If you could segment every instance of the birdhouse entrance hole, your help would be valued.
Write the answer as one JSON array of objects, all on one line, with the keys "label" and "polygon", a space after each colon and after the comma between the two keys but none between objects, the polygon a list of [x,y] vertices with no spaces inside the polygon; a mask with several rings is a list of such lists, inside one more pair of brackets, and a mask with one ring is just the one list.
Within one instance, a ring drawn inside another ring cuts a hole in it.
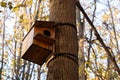
[{"label": "birdhouse entrance hole", "polygon": [[49,37],[51,36],[51,35],[50,31],[46,30],[45,31],[44,29],[43,34]]}]

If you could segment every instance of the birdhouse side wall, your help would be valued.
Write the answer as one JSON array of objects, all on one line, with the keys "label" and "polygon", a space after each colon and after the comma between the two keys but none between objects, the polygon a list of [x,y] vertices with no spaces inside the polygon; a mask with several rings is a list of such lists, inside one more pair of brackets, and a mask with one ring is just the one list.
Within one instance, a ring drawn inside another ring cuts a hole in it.
[{"label": "birdhouse side wall", "polygon": [[22,55],[24,55],[24,54],[32,44],[33,43],[34,31],[34,27],[25,38],[22,44]]}]

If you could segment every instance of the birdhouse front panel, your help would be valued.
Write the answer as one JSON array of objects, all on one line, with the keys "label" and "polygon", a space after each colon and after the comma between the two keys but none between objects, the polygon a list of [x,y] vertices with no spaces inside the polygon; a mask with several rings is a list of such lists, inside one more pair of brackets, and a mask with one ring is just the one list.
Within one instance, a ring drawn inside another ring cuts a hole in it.
[{"label": "birdhouse front panel", "polygon": [[55,37],[55,29],[53,28],[41,27],[36,27],[35,32],[35,34],[38,34],[39,33],[47,37],[52,38],[54,39]]},{"label": "birdhouse front panel", "polygon": [[[35,23],[28,33],[23,40],[22,49],[22,58],[38,64],[41,65],[43,64],[45,60],[53,50],[55,41],[55,29],[52,27],[51,27],[53,23],[52,21],[52,23],[43,21],[43,22],[41,21],[39,21]],[[51,25],[48,25],[49,24]]]}]

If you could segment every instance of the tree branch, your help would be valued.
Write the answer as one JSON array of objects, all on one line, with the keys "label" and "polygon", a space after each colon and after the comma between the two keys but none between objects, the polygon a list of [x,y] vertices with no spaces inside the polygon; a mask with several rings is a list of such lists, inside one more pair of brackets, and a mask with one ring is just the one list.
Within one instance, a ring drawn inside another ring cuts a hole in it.
[{"label": "tree branch", "polygon": [[91,26],[91,28],[92,28],[94,32],[96,37],[97,37],[98,40],[101,44],[106,52],[108,56],[111,60],[113,63],[115,67],[115,69],[118,73],[120,76],[120,69],[117,64],[115,59],[116,58],[112,56],[111,53],[106,45],[103,41],[95,27],[92,22],[89,18],[88,16],[80,4],[78,0],[76,3],[76,4],[79,9],[83,14],[86,19]]}]

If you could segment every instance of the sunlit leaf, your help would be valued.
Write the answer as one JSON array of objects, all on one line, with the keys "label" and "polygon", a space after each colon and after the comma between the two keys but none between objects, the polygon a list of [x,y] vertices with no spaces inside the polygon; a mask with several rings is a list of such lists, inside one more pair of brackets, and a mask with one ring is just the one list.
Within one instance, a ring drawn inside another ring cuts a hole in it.
[{"label": "sunlit leaf", "polygon": [[23,19],[23,15],[22,16],[21,14],[20,19]]},{"label": "sunlit leaf", "polygon": [[14,12],[18,11],[18,10],[21,5],[22,4],[17,4],[15,7],[14,6],[12,11]]},{"label": "sunlit leaf", "polygon": [[5,53],[4,58],[8,58],[8,55],[6,54]]},{"label": "sunlit leaf", "polygon": [[11,65],[12,67],[15,63],[15,60],[13,58],[11,61]]},{"label": "sunlit leaf", "polygon": [[7,7],[7,3],[2,1],[1,4],[2,7]]},{"label": "sunlit leaf", "polygon": [[11,10],[14,12],[18,11],[18,7],[15,7]]},{"label": "sunlit leaf", "polygon": [[8,5],[12,5],[12,2],[8,2]]},{"label": "sunlit leaf", "polygon": [[11,44],[9,43],[13,40],[7,40],[6,43],[9,44]]},{"label": "sunlit leaf", "polygon": [[26,6],[31,6],[33,2],[33,0],[27,0],[26,4],[28,5]]},{"label": "sunlit leaf", "polygon": [[109,19],[109,15],[108,14],[104,14],[102,17],[104,21],[107,21]]},{"label": "sunlit leaf", "polygon": [[29,2],[30,6],[33,2],[33,0],[30,0]]},{"label": "sunlit leaf", "polygon": [[107,55],[103,54],[105,55],[100,56],[101,59],[106,59],[107,57]]}]

